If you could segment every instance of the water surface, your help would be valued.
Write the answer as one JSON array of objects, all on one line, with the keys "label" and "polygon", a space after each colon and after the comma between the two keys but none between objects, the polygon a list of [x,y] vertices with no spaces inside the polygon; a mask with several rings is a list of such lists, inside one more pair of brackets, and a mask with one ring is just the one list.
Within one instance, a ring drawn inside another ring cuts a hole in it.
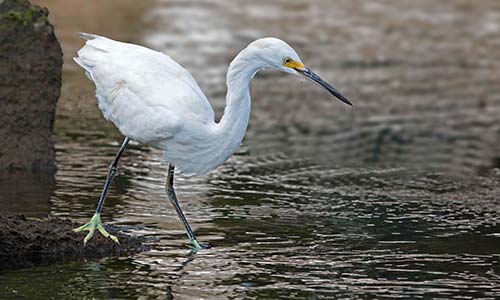
[{"label": "water surface", "polygon": [[191,255],[181,226],[163,191],[166,169],[159,151],[133,142],[126,151],[104,207],[103,222],[119,225],[128,233],[145,236],[153,250],[128,257],[78,262],[66,262],[33,268],[0,270],[0,299],[371,299],[378,298],[423,299],[496,299],[500,293],[500,174],[494,170],[499,152],[499,61],[500,7],[496,1],[482,1],[480,6],[468,1],[268,1],[147,1],[138,7],[135,1],[124,1],[116,7],[95,1],[77,1],[69,18],[65,1],[39,1],[50,8],[65,52],[64,83],[55,129],[58,171],[53,178],[11,178],[0,181],[2,207],[39,218],[50,214],[86,222],[92,215],[111,160],[122,140],[117,130],[104,121],[95,104],[92,85],[69,59],[81,44],[72,34],[77,31],[90,31],[162,49],[193,72],[220,116],[224,103],[224,76],[227,64],[244,45],[256,38],[269,35],[282,37],[298,49],[309,66],[348,95],[355,105],[354,110],[334,100],[316,87],[270,71],[257,76],[252,84],[253,108],[249,132],[241,150],[220,168],[205,176],[192,178],[176,177],[179,199],[200,240],[213,247]]}]

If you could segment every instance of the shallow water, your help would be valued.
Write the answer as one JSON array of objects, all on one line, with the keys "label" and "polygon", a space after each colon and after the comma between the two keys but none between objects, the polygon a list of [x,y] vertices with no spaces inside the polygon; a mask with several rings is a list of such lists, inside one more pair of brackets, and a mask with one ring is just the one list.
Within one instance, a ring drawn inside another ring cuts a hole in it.
[{"label": "shallow water", "polygon": [[92,94],[92,86],[69,59],[79,43],[70,33],[77,30],[97,32],[163,49],[193,72],[218,112],[222,111],[225,67],[241,46],[262,35],[282,36],[300,50],[303,60],[354,100],[354,110],[331,100],[318,88],[269,71],[256,77],[252,85],[253,109],[249,132],[241,150],[219,169],[205,176],[192,178],[176,177],[179,199],[200,240],[213,247],[191,255],[181,226],[163,191],[166,169],[157,150],[133,143],[126,151],[104,207],[103,221],[120,226],[128,233],[146,236],[153,250],[132,256],[81,262],[66,262],[33,268],[0,270],[0,299],[361,299],[384,298],[417,299],[496,299],[500,293],[500,175],[492,169],[498,156],[500,95],[496,87],[499,79],[497,49],[500,31],[500,8],[496,1],[482,1],[480,6],[467,1],[369,1],[233,1],[206,1],[149,1],[138,9],[133,2],[123,1],[118,14],[110,12],[114,7],[101,7],[92,0],[71,18],[62,18],[65,2],[41,2],[51,8],[65,50],[64,83],[55,129],[58,171],[55,177],[18,177],[0,180],[2,207],[37,217],[51,214],[86,222],[93,212],[111,160],[120,143],[120,134],[102,119]]}]

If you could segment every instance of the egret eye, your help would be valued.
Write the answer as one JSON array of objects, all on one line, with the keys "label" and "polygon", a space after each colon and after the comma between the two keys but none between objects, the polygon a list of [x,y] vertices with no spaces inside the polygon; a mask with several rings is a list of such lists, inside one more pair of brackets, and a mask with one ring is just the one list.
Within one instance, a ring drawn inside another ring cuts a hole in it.
[{"label": "egret eye", "polygon": [[284,64],[288,64],[292,62],[293,60],[289,57],[285,57],[283,60]]}]

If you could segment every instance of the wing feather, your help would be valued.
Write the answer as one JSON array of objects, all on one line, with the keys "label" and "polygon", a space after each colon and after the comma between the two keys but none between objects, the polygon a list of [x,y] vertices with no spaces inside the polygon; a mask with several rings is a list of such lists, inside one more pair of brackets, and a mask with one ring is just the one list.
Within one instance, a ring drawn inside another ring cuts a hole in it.
[{"label": "wing feather", "polygon": [[155,140],[173,137],[182,127],[184,119],[189,118],[190,124],[205,124],[209,122],[214,122],[214,111],[191,74],[165,54],[140,46],[116,41],[95,35],[83,33],[79,35],[87,40],[85,46],[79,50],[75,62],[83,68],[96,86],[96,93],[100,108],[106,118],[114,123],[124,135],[136,140],[147,143]]}]

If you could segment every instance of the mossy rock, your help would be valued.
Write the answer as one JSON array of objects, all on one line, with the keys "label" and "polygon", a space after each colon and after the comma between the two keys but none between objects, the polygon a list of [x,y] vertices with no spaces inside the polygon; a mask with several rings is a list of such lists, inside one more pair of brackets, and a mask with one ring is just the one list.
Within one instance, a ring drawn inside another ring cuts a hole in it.
[{"label": "mossy rock", "polygon": [[53,26],[48,21],[48,10],[32,4],[26,0],[0,0],[0,86],[0,138],[3,148],[0,154],[0,170],[55,170],[55,160],[52,134],[56,105],[60,93],[62,64],[62,51],[55,35]]},{"label": "mossy rock", "polygon": [[0,2],[0,21],[5,21],[0,23],[4,26],[7,24],[13,25],[30,26],[41,28],[45,25],[50,25],[48,18],[48,10],[31,4],[26,0],[5,0]]}]

